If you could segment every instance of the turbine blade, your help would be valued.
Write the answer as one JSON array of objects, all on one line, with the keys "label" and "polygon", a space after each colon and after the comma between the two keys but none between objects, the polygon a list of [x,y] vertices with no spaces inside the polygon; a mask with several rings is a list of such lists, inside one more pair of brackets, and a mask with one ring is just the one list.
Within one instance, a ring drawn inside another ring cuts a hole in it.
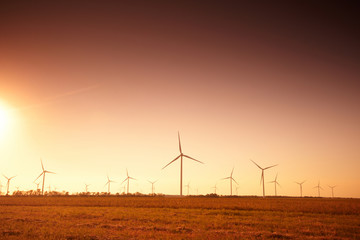
[{"label": "turbine blade", "polygon": [[260,166],[251,159],[250,159],[258,168],[262,169]]},{"label": "turbine blade", "polygon": [[42,176],[43,173],[44,175],[44,172],[42,172],[34,181],[34,182]]},{"label": "turbine blade", "polygon": [[43,172],[47,173],[56,174],[55,172],[47,171],[46,170]]},{"label": "turbine blade", "polygon": [[230,178],[238,185],[239,185],[234,178]]},{"label": "turbine blade", "polygon": [[137,180],[137,179],[130,177],[129,178],[129,179],[136,180]]},{"label": "turbine blade", "polygon": [[42,170],[45,171],[43,164],[42,159],[40,159],[41,161]]},{"label": "turbine blade", "polygon": [[234,166],[231,172],[231,175],[230,176],[232,177],[234,169]]},{"label": "turbine blade", "polygon": [[169,165],[175,161],[179,158],[180,158],[181,155],[180,155],[177,157],[165,166],[161,169],[163,169],[167,167]]},{"label": "turbine blade", "polygon": [[9,178],[3,174],[3,175],[8,181]]},{"label": "turbine blade", "polygon": [[126,169],[127,177],[129,177],[128,173],[128,169]]},{"label": "turbine blade", "polygon": [[274,165],[264,168],[264,170],[277,166],[279,164],[275,164],[277,165]]},{"label": "turbine blade", "polygon": [[179,130],[178,132],[178,136],[179,146],[179,150],[182,155],[182,151],[181,144]]},{"label": "turbine blade", "polygon": [[127,181],[128,178],[127,178],[120,184],[122,184],[126,181]]},{"label": "turbine blade", "polygon": [[220,179],[221,180],[230,179],[230,177],[228,177]]},{"label": "turbine blade", "polygon": [[183,155],[183,156],[198,162],[204,164],[204,163],[191,157],[187,155]]}]

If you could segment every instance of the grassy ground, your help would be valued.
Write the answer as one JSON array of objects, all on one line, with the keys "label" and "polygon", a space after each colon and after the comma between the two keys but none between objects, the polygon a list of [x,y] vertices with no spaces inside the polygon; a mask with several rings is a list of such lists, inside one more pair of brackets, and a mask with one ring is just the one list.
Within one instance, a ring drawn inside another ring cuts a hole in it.
[{"label": "grassy ground", "polygon": [[300,239],[360,239],[360,199],[273,198],[189,198],[139,197],[0,197],[0,239],[166,239]]}]

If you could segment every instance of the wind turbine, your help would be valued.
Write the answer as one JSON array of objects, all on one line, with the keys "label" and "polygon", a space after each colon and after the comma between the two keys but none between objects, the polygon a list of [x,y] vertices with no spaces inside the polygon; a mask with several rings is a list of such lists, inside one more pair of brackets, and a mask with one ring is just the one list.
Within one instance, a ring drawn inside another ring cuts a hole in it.
[{"label": "wind turbine", "polygon": [[241,187],[237,186],[236,186],[236,195],[238,195],[238,189]]},{"label": "wind turbine", "polygon": [[189,195],[189,190],[191,187],[190,186],[190,182],[186,185],[185,186],[187,189],[187,195]]},{"label": "wind turbine", "polygon": [[121,184],[125,182],[126,180],[127,182],[127,194],[129,194],[129,183],[130,179],[135,180],[136,180],[136,179],[129,176],[128,171],[126,168],[127,176],[123,182]]},{"label": "wind turbine", "polygon": [[178,156],[173,160],[161,169],[167,168],[165,167],[169,166],[172,163],[176,161],[176,160],[180,158],[180,196],[182,196],[182,192],[183,168],[183,157],[185,157],[197,162],[204,164],[204,163],[191,157],[184,154],[183,153],[182,151],[180,137],[179,133],[178,131],[178,135],[179,147],[180,155]]},{"label": "wind turbine", "polygon": [[41,160],[42,172],[34,181],[34,182],[38,179],[43,175],[42,190],[42,195],[44,195],[44,191],[45,177],[46,173],[56,174],[53,172],[52,172],[45,170],[42,162],[42,159],[39,160]]},{"label": "wind turbine", "polygon": [[104,186],[108,185],[108,194],[110,194],[110,183],[113,182],[115,183],[115,181],[110,180],[108,174],[107,177],[108,180]]},{"label": "wind turbine", "polygon": [[277,196],[277,185],[279,185],[279,186],[281,185],[277,182],[277,178],[278,174],[276,174],[275,180],[268,183],[274,183],[275,187],[275,196]]},{"label": "wind turbine", "polygon": [[8,178],[7,176],[3,175],[7,180],[6,188],[7,188],[6,194],[7,196],[9,192],[9,188],[11,179],[14,179],[12,178],[17,177],[15,176]]},{"label": "wind turbine", "polygon": [[152,195],[154,195],[154,189],[155,191],[154,184],[159,180],[153,181],[153,182],[148,180],[149,184],[150,182],[152,186]]},{"label": "wind turbine", "polygon": [[234,167],[231,172],[230,176],[222,179],[223,180],[229,179],[230,181],[230,196],[232,196],[232,181],[233,181],[237,184],[238,184],[234,178],[232,177],[234,169]]},{"label": "wind turbine", "polygon": [[85,182],[85,193],[88,193],[88,188],[90,185],[91,184],[86,184]]},{"label": "wind turbine", "polygon": [[318,189],[318,197],[320,197],[320,189],[323,190],[323,189],[320,185],[320,181],[319,181],[317,186],[313,187]]},{"label": "wind turbine", "polygon": [[214,189],[214,193],[216,194],[217,188],[217,184],[216,184],[211,188]]},{"label": "wind turbine", "polygon": [[334,198],[334,188],[337,186],[335,185],[333,186],[329,186],[330,189],[331,187],[332,193],[332,198]]},{"label": "wind turbine", "polygon": [[264,168],[261,167],[251,159],[250,159],[258,168],[262,170],[262,173],[261,175],[260,186],[262,183],[263,187],[263,197],[265,197],[265,191],[264,176],[264,171],[270,168],[277,166],[279,164],[274,165]]},{"label": "wind turbine", "polygon": [[302,191],[302,184],[307,181],[305,180],[302,182],[294,182],[300,186],[300,196],[302,197],[303,196]]},{"label": "wind turbine", "polygon": [[39,189],[40,182],[36,183],[35,181],[34,184],[36,184],[37,188],[36,186],[36,191],[40,190]]}]

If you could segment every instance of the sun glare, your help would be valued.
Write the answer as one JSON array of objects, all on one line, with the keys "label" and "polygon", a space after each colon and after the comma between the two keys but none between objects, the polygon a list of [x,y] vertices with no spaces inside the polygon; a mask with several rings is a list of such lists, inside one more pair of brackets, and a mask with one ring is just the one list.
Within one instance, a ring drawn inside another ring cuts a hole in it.
[{"label": "sun glare", "polygon": [[9,127],[10,123],[10,117],[9,110],[1,101],[0,104],[0,138],[1,140],[4,136]]}]

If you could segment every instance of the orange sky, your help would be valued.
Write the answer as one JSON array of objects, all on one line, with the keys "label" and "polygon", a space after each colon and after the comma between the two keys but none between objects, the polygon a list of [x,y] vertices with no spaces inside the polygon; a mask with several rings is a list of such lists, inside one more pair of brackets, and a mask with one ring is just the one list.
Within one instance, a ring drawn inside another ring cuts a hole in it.
[{"label": "orange sky", "polygon": [[[189,3],[144,4],[110,2],[106,4],[66,5],[60,3],[34,4],[0,4],[0,111],[5,108],[8,116],[6,128],[0,126],[0,173],[18,176],[12,180],[11,188],[34,189],[33,181],[41,173],[40,156],[44,161],[45,168],[58,174],[48,176],[45,184],[72,192],[84,191],[84,183],[90,183],[89,191],[105,191],[106,173],[115,181],[111,189],[113,193],[121,191],[127,167],[130,175],[139,180],[130,183],[131,192],[151,192],[151,185],[146,181],[160,179],[155,187],[157,192],[179,194],[179,162],[163,170],[160,169],[178,155],[177,130],[181,133],[184,153],[203,161],[206,165],[184,160],[184,185],[190,182],[191,192],[205,194],[214,191],[210,188],[217,183],[219,194],[229,194],[229,182],[219,180],[228,176],[234,166],[234,178],[239,184],[238,193],[242,195],[261,195],[260,172],[250,158],[262,166],[280,165],[265,172],[265,181],[272,181],[276,174],[282,187],[277,190],[280,195],[298,195],[299,190],[294,181],[308,180],[304,185],[304,195],[317,196],[317,191],[313,188],[319,181],[324,189],[322,196],[331,196],[329,185],[338,185],[334,194],[343,197],[360,197],[358,170],[360,166],[359,56],[356,14],[352,6],[322,5],[257,4],[238,5],[209,3],[205,5]],[[267,194],[273,194],[273,185],[266,184]],[[5,186],[5,177],[0,182]]]}]

